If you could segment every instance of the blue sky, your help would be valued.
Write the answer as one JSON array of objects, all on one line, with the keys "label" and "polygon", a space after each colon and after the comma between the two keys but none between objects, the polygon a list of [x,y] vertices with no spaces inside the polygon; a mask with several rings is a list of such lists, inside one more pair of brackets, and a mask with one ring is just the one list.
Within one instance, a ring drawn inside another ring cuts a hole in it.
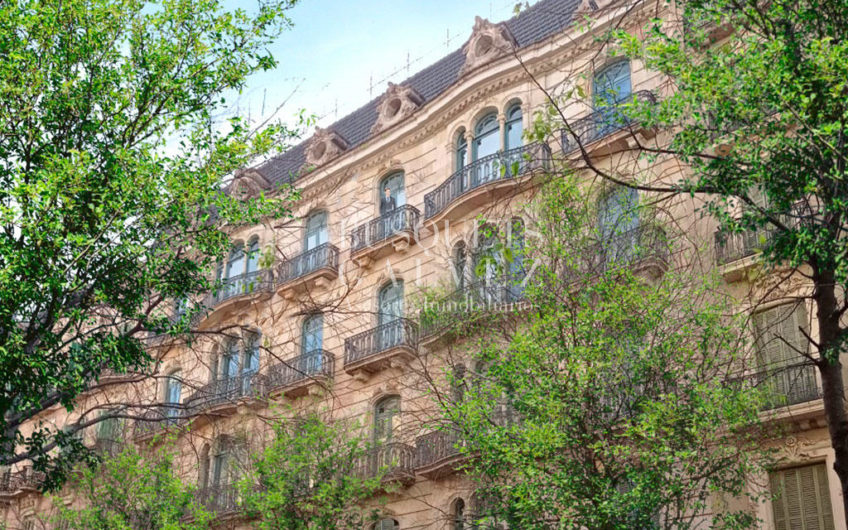
[{"label": "blue sky", "polygon": [[[280,63],[275,71],[262,73],[252,78],[243,94],[233,104],[231,111],[249,117],[257,124],[283,105],[274,117],[288,121],[300,108],[319,116],[319,125],[326,126],[383,93],[389,80],[397,83],[463,45],[470,35],[476,14],[496,22],[511,18],[518,0],[379,0],[302,0],[290,13],[295,26],[282,35],[270,50]],[[238,0],[232,0],[228,5],[238,5]]]}]

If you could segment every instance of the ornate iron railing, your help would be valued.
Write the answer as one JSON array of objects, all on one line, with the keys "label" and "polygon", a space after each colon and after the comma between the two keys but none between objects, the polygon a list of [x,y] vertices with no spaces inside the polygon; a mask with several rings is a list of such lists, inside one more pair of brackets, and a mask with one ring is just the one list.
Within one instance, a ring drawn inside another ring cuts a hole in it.
[{"label": "ornate iron railing", "polygon": [[204,488],[200,488],[197,492],[198,501],[209,510],[215,512],[218,516],[228,513],[234,512],[241,509],[241,496],[236,483],[208,486]]},{"label": "ornate iron railing", "polygon": [[404,318],[399,318],[353,336],[345,340],[345,355],[344,362],[346,366],[352,364],[395,347],[404,346],[412,348],[417,347],[418,327],[416,323]]},{"label": "ornate iron railing", "polygon": [[319,376],[332,377],[334,357],[332,353],[322,350],[316,350],[301,355],[284,363],[273,366],[268,370],[266,383],[268,391],[293,385],[299,382]]},{"label": "ornate iron railing", "polygon": [[413,476],[415,464],[415,453],[413,447],[399,442],[384,442],[370,449],[356,461],[354,468],[354,475],[363,478],[370,478],[381,476],[388,479],[405,476]]},{"label": "ornate iron railing", "polygon": [[575,277],[581,274],[599,274],[616,267],[630,267],[644,260],[652,259],[667,265],[670,251],[668,238],[662,229],[653,225],[642,225],[635,228],[608,235],[602,235],[600,240],[586,254],[585,259],[577,262],[577,266],[586,266],[587,270],[583,271],[573,270],[563,270],[563,277],[567,279]]},{"label": "ornate iron railing", "polygon": [[304,252],[280,264],[277,269],[276,279],[278,285],[282,285],[321,269],[326,268],[337,272],[339,265],[339,249],[332,244],[326,243]]},{"label": "ornate iron railing", "polygon": [[763,409],[768,410],[812,401],[822,397],[821,391],[816,378],[816,367],[808,363],[799,363],[782,366],[774,366],[752,374],[748,374],[732,380],[735,384],[745,384],[766,389],[767,396]]},{"label": "ornate iron railing", "polygon": [[352,252],[356,252],[381,242],[398,233],[414,233],[419,223],[420,213],[417,209],[409,205],[403,205],[363,224],[355,228],[350,235]]},{"label": "ornate iron railing", "polygon": [[482,314],[501,311],[525,299],[525,290],[522,277],[517,276],[513,278],[501,278],[482,280],[468,284],[457,289],[446,297],[426,303],[419,312],[419,323],[421,336],[427,336],[438,332],[449,326],[466,322]]},{"label": "ornate iron railing", "polygon": [[425,217],[430,218],[441,212],[452,202],[467,192],[495,181],[517,177],[535,170],[549,167],[551,156],[550,148],[546,144],[537,142],[483,157],[467,165],[454,173],[443,183],[434,190],[425,195]]},{"label": "ornate iron railing", "polygon": [[247,294],[263,292],[270,292],[274,284],[273,279],[273,272],[269,269],[262,269],[222,280],[218,286],[217,290],[208,294],[205,300],[204,306],[209,307],[214,307],[230,299]]},{"label": "ornate iron railing", "polygon": [[246,372],[237,376],[216,380],[201,387],[186,400],[185,407],[191,415],[222,404],[229,403],[245,398],[256,398],[266,395],[266,377],[256,372]]},{"label": "ornate iron railing", "polygon": [[656,103],[656,97],[651,91],[643,90],[628,95],[617,102],[606,107],[596,110],[585,116],[572,122],[570,126],[570,131],[566,129],[561,129],[561,140],[563,153],[568,154],[576,150],[581,145],[585,146],[631,125],[634,121],[621,112],[621,105],[632,101],[633,96],[641,102]]},{"label": "ornate iron railing", "polygon": [[715,243],[716,261],[718,265],[725,265],[730,263],[756,254],[762,250],[768,243],[772,236],[772,231],[766,228],[755,230],[746,230],[742,232],[731,233],[720,230],[715,233]]},{"label": "ornate iron railing", "polygon": [[416,451],[416,467],[420,468],[430,466],[448,460],[452,459],[461,455],[461,439],[458,432],[454,430],[442,430],[433,432],[417,437],[415,445]]},{"label": "ornate iron railing", "polygon": [[8,470],[0,474],[0,494],[8,495],[23,490],[36,490],[40,488],[46,477],[44,473],[33,470],[32,467],[26,467],[18,471],[14,471]]},{"label": "ornate iron railing", "polygon": [[123,450],[124,446],[124,442],[120,440],[104,438],[97,438],[94,442],[92,449],[98,454],[105,457],[108,456],[114,456],[120,454]]},{"label": "ornate iron railing", "polygon": [[178,424],[184,416],[184,410],[175,407],[170,409],[166,408],[154,410],[150,410],[143,414],[139,419],[135,421],[134,430],[134,435],[138,438],[153,435],[170,427]]}]

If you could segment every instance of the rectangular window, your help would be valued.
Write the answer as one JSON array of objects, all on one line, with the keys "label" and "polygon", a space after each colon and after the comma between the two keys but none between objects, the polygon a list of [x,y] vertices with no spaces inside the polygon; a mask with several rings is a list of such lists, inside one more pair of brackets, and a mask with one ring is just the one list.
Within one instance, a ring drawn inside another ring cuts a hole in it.
[{"label": "rectangular window", "polygon": [[778,495],[772,502],[775,530],[834,530],[834,524],[829,492],[826,465],[816,464],[771,472],[769,478],[771,493]]},{"label": "rectangular window", "polygon": [[799,363],[804,360],[798,352],[806,352],[808,348],[808,342],[800,329],[807,329],[806,312],[802,304],[785,304],[755,314],[753,318],[755,329],[757,350],[760,364],[764,367],[782,366]]}]

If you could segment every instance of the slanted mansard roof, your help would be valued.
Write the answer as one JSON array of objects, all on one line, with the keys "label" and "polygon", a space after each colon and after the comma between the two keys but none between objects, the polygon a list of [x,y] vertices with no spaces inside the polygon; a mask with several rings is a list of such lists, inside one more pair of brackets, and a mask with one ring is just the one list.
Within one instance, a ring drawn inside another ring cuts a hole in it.
[{"label": "slanted mansard roof", "polygon": [[[571,21],[580,0],[541,0],[532,6],[504,23],[519,49],[535,44],[563,31]],[[457,81],[465,61],[465,55],[462,49],[458,49],[404,81],[400,84],[412,87],[426,104],[444,92]],[[379,96],[326,128],[346,140],[348,151],[365,142],[374,135],[371,131],[378,117]],[[294,181],[301,173],[306,161],[307,140],[255,168],[274,188],[282,183]]]}]

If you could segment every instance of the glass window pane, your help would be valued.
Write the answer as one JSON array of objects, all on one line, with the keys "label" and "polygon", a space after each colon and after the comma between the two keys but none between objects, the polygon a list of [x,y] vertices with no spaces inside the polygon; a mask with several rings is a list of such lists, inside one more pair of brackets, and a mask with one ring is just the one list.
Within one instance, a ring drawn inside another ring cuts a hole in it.
[{"label": "glass window pane", "polygon": [[314,315],[306,320],[303,325],[302,348],[302,352],[304,354],[322,349],[323,331],[323,319],[321,315]]},{"label": "glass window pane", "polygon": [[518,106],[514,106],[507,115],[507,121],[505,125],[505,144],[507,150],[519,147],[523,144],[522,135],[523,129],[521,108]]},{"label": "glass window pane", "polygon": [[306,225],[306,231],[304,249],[308,251],[328,242],[329,238],[327,226],[327,216],[326,212],[319,212],[311,215],[308,219]]},{"label": "glass window pane", "polygon": [[380,325],[397,319],[403,316],[403,281],[396,281],[385,286],[380,290],[378,298],[378,310]]},{"label": "glass window pane", "polygon": [[[398,207],[406,205],[404,173],[398,172],[384,178],[381,181],[379,189],[380,193],[380,214],[383,215]],[[388,188],[388,195],[386,191]]]},{"label": "glass window pane", "polygon": [[245,261],[244,248],[241,246],[237,246],[231,253],[227,263],[226,272],[226,278],[233,278],[242,275],[245,271]]},{"label": "glass window pane", "polygon": [[258,270],[258,264],[260,256],[259,246],[259,242],[258,238],[253,238],[248,247],[247,265],[246,270],[248,272],[253,272]]},{"label": "glass window pane", "polygon": [[475,129],[475,136],[473,146],[473,156],[474,160],[478,160],[489,155],[497,153],[500,148],[499,127],[496,114],[490,114],[480,121]]}]

